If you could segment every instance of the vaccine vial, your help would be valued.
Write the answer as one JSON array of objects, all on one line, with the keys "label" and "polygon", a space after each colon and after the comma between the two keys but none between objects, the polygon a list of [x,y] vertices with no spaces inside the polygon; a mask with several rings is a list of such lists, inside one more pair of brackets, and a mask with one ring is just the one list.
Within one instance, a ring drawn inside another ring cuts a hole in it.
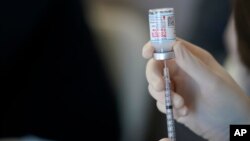
[{"label": "vaccine vial", "polygon": [[166,60],[171,59],[175,57],[173,50],[173,44],[175,43],[176,39],[175,21],[174,10],[173,8],[163,8],[159,9],[150,9],[149,12],[149,23],[150,35],[150,39],[151,43],[154,48],[154,58],[157,60]]}]

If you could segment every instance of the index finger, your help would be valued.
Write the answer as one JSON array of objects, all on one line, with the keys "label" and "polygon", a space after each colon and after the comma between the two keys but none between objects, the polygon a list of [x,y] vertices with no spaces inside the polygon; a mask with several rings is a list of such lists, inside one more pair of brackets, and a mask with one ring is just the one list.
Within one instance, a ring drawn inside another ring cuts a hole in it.
[{"label": "index finger", "polygon": [[148,59],[152,57],[153,55],[154,49],[151,44],[150,41],[146,43],[143,47],[142,52],[142,56],[146,59]]}]

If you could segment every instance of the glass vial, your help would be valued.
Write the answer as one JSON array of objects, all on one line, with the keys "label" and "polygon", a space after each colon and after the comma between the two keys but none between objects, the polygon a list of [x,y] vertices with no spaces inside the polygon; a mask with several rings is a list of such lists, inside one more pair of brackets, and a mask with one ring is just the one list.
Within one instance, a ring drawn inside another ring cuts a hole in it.
[{"label": "glass vial", "polygon": [[173,8],[162,8],[160,9],[150,9],[149,12],[149,21],[150,35],[150,39],[151,43],[155,50],[154,51],[154,58],[157,60],[164,60],[171,59],[175,57],[173,50],[173,44],[175,43],[176,39],[175,21],[174,10]]}]

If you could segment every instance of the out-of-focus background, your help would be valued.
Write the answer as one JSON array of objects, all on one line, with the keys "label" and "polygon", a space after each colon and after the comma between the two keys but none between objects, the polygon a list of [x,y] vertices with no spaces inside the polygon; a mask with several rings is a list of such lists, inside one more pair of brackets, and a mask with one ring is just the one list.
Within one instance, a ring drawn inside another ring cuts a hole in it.
[{"label": "out-of-focus background", "polygon": [[[177,36],[198,45],[207,50],[223,65],[226,54],[226,50],[224,44],[224,31],[231,13],[230,0],[141,0],[85,0],[88,2],[87,9],[84,9],[84,15],[87,16],[88,23],[94,34],[95,39],[101,59],[105,63],[105,67],[116,93],[116,100],[118,104],[118,108],[120,117],[121,133],[121,141],[154,141],[167,136],[166,128],[165,115],[160,113],[155,106],[155,102],[148,93],[145,72],[146,60],[142,58],[141,51],[144,44],[149,40],[148,17],[148,10],[153,8],[174,7],[176,15],[176,24]],[[204,140],[194,134],[183,125],[177,124],[177,141],[184,141],[190,140],[198,141]],[[20,140],[29,141],[40,141],[40,139],[28,134],[28,136]],[[8,141],[16,139],[5,139]],[[98,128],[96,135],[98,137]]]},{"label": "out-of-focus background", "polygon": [[[157,140],[166,136],[165,116],[156,110],[155,101],[149,95],[147,91],[147,83],[145,77],[145,71],[146,61],[141,56],[141,50],[143,45],[149,40],[148,19],[148,10],[153,8],[174,7],[176,15],[176,24],[177,36],[198,45],[212,53],[219,62],[223,64],[226,54],[223,37],[224,32],[231,11],[230,0],[170,0],[89,0],[88,13],[89,24],[93,30],[98,41],[99,49],[116,90],[121,120],[122,130],[122,141],[148,141]],[[178,141],[195,140],[204,140],[196,136],[182,125],[178,124],[177,131]]]}]

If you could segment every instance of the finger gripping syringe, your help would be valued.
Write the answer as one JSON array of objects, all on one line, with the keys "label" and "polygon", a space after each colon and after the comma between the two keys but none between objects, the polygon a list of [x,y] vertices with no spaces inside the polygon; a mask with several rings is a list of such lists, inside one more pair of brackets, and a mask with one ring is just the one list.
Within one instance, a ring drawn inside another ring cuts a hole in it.
[{"label": "finger gripping syringe", "polygon": [[174,9],[172,8],[163,8],[161,9],[150,9],[149,12],[149,21],[150,35],[150,39],[151,43],[154,48],[154,58],[157,60],[164,60],[164,69],[163,69],[165,84],[165,95],[166,113],[166,117],[168,133],[168,138],[172,141],[176,141],[175,124],[173,116],[173,108],[171,98],[171,83],[170,78],[169,71],[166,65],[166,61],[175,57],[173,50],[173,44],[175,43],[176,39],[175,28],[175,24]]}]

